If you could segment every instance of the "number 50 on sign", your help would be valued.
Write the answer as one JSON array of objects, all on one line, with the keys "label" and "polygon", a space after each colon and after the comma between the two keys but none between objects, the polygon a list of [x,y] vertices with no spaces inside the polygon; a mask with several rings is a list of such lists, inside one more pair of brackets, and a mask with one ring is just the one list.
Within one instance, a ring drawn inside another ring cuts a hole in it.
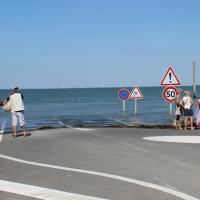
[{"label": "number 50 on sign", "polygon": [[176,87],[172,86],[169,86],[167,87],[163,90],[163,94],[162,94],[165,101],[169,102],[167,103],[172,103],[176,101],[176,98],[178,94]]}]

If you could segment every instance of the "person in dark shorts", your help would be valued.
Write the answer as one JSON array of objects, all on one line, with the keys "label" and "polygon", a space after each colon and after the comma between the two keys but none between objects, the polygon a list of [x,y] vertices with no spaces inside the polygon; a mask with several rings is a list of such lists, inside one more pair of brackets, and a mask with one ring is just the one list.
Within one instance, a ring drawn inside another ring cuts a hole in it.
[{"label": "person in dark shorts", "polygon": [[183,97],[182,104],[184,108],[184,116],[185,120],[184,118],[185,123],[184,121],[185,126],[185,130],[187,129],[188,119],[189,117],[190,121],[191,130],[194,130],[193,123],[193,102],[192,98],[190,94],[190,91],[186,90],[185,92],[185,96]]}]

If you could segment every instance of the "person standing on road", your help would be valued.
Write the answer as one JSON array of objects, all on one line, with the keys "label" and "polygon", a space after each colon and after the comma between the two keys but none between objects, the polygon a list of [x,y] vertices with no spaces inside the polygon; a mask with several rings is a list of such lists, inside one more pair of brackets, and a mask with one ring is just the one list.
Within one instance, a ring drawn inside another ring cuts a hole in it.
[{"label": "person standing on road", "polygon": [[200,98],[196,104],[197,108],[195,115],[196,125],[197,130],[198,129],[200,129]]},{"label": "person standing on road", "polygon": [[185,130],[187,130],[188,116],[190,119],[191,130],[194,130],[193,123],[193,102],[192,98],[190,94],[190,91],[186,90],[185,92],[185,96],[183,97],[182,104],[184,108],[184,118]]},{"label": "person standing on road", "polygon": [[12,119],[13,137],[15,138],[17,135],[17,128],[16,128],[19,121],[20,127],[21,127],[23,131],[23,135],[26,136],[28,136],[27,135],[26,131],[25,126],[24,111],[25,110],[23,101],[24,97],[23,96],[20,92],[19,88],[17,86],[10,95],[7,100],[8,101],[10,102],[10,106]]},{"label": "person standing on road", "polygon": [[177,99],[176,104],[176,109],[175,113],[176,117],[176,128],[177,130],[181,130],[182,129],[181,124],[181,117],[183,109],[182,102],[182,100],[181,99]]}]

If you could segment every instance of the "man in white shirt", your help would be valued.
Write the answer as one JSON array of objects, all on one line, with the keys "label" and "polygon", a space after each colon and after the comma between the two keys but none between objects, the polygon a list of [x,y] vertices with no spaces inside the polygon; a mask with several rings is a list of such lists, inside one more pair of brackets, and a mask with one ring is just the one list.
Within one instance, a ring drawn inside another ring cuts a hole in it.
[{"label": "man in white shirt", "polygon": [[24,107],[23,98],[24,98],[22,94],[20,92],[18,87],[16,87],[10,95],[7,100],[10,102],[11,111],[12,117],[12,123],[13,133],[13,137],[16,137],[17,135],[17,131],[16,127],[19,121],[19,123],[23,131],[23,135],[26,136],[27,136],[26,130],[25,127],[25,122],[24,115],[23,113],[25,108]]},{"label": "man in white shirt", "polygon": [[185,91],[185,96],[183,98],[182,102],[184,109],[184,118],[185,118],[184,122],[185,126],[185,130],[187,129],[188,117],[190,118],[191,131],[192,130],[194,129],[193,124],[193,101],[191,96],[190,95],[190,91]]}]

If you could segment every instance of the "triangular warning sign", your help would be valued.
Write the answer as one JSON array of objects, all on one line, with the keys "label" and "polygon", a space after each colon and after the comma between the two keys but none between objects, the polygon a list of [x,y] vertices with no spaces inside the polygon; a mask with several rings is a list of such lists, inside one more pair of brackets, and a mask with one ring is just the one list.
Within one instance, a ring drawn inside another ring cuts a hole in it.
[{"label": "triangular warning sign", "polygon": [[166,73],[165,74],[165,75],[160,84],[162,86],[173,85],[180,86],[181,84],[180,80],[179,79],[174,71],[170,65]]},{"label": "triangular warning sign", "polygon": [[142,99],[143,97],[143,95],[140,90],[138,86],[137,86],[135,87],[134,87],[133,91],[131,93],[129,98],[136,99]]}]

